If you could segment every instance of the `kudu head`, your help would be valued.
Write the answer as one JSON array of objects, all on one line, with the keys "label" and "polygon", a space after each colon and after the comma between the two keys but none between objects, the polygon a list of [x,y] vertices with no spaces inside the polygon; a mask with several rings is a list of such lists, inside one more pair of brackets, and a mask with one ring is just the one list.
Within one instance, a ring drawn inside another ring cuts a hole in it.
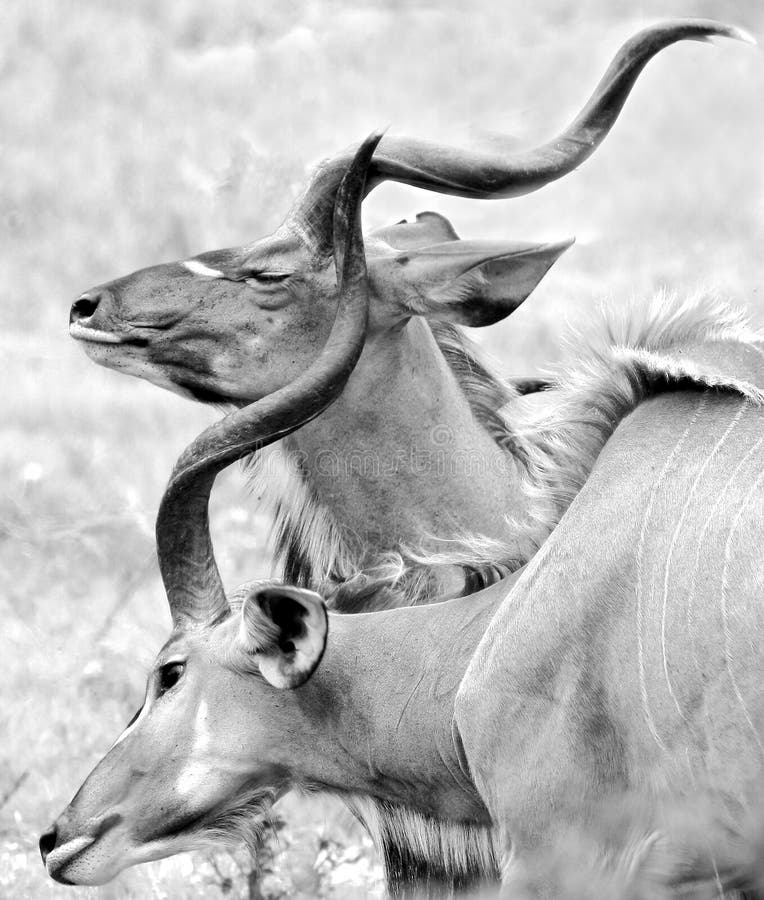
[{"label": "kudu head", "polygon": [[327,634],[327,614],[322,598],[311,592],[274,584],[247,585],[227,600],[214,557],[209,533],[208,500],[217,473],[233,461],[288,434],[318,414],[340,394],[363,348],[367,326],[369,297],[359,216],[365,175],[380,136],[374,135],[360,146],[339,185],[334,210],[325,211],[332,225],[339,300],[333,328],[314,366],[285,388],[227,416],[198,437],[179,459],[161,503],[157,521],[158,558],[173,618],[173,631],[152,668],[142,708],[49,831],[39,841],[50,876],[65,883],[104,883],[126,866],[180,852],[236,832],[237,823],[250,825],[296,777],[289,757],[300,717],[300,687],[310,676],[322,657]]},{"label": "kudu head", "polygon": [[223,619],[187,622],[177,613],[173,634],[159,653],[149,676],[143,706],[38,844],[49,875],[65,884],[102,884],[132,865],[215,844],[256,841],[267,823],[270,807],[286,790],[297,785],[310,787],[310,781],[300,779],[312,741],[320,741],[321,734],[308,735],[304,714],[305,690],[297,690],[319,664],[327,636],[327,615],[323,599],[308,590],[260,583],[232,594]]},{"label": "kudu head", "polygon": [[[70,331],[94,361],[205,401],[245,403],[262,397],[293,381],[316,357],[330,330],[337,302],[332,263],[332,235],[327,223],[344,170],[354,151],[350,149],[319,166],[308,188],[276,232],[247,246],[204,253],[193,258],[145,269],[85,292],[72,306]],[[492,324],[512,312],[528,295],[570,242],[543,244],[460,241],[449,222],[434,213],[424,213],[412,224],[404,222],[375,232],[367,238],[367,263],[371,293],[370,334],[395,327],[413,314],[472,325]],[[372,162],[365,189],[366,193],[387,179],[465,198],[507,198],[530,193],[572,171],[592,154],[609,132],[641,70],[653,55],[678,40],[712,35],[741,36],[735,29],[707,20],[675,20],[642,31],[622,46],[581,113],[558,137],[540,146],[517,154],[495,143],[488,149],[471,152],[403,137],[385,137]]]}]

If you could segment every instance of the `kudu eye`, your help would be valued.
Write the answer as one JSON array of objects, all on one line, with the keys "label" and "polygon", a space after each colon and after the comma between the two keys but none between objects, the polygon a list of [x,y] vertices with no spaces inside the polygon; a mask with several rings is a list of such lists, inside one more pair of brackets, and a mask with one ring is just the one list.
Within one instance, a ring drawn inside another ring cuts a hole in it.
[{"label": "kudu eye", "polygon": [[164,665],[159,669],[157,687],[157,697],[161,697],[175,686],[183,675],[185,668],[185,664],[181,662],[172,662]]},{"label": "kudu eye", "polygon": [[254,286],[270,285],[274,285],[282,282],[289,278],[291,273],[287,272],[269,271],[258,271],[254,272],[250,272],[245,279],[245,282]]}]

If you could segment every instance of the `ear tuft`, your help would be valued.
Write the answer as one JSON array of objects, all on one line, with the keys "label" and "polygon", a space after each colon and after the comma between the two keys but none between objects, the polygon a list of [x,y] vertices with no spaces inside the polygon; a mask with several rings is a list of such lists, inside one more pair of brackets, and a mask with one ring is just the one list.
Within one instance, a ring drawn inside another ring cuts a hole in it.
[{"label": "ear tuft", "polygon": [[256,658],[261,674],[274,686],[282,689],[298,687],[309,679],[322,658],[328,634],[328,620],[325,603],[319,595],[311,591],[284,585],[257,586],[246,595],[242,604],[238,640],[239,648],[245,653]]}]

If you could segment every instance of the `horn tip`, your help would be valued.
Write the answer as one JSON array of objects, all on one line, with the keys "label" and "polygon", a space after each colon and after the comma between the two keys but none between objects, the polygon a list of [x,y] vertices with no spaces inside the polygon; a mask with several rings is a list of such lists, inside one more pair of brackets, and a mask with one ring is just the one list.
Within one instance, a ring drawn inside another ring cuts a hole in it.
[{"label": "horn tip", "polygon": [[749,44],[756,45],[757,41],[750,32],[742,28],[706,18],[679,18],[666,20],[646,28],[635,36],[638,42],[658,37],[661,43],[659,47],[653,49],[653,53],[669,44],[682,40],[706,43],[714,43],[720,38],[736,40]]},{"label": "horn tip", "polygon": [[576,236],[572,236],[556,241],[550,242],[548,246],[551,251],[557,254],[558,257],[566,251],[576,242]]},{"label": "horn tip", "polygon": [[745,29],[733,26],[729,26],[727,33],[721,36],[740,41],[753,46],[758,46],[758,42],[754,36]]},{"label": "horn tip", "polygon": [[708,31],[698,34],[693,38],[699,41],[712,44],[717,43],[719,39],[728,39],[735,40],[755,46],[759,45],[756,39],[749,31],[739,27],[716,22],[707,22]]},{"label": "horn tip", "polygon": [[386,126],[372,130],[363,141],[361,147],[365,149],[368,153],[373,153],[376,148],[384,136],[390,126],[386,124]]}]

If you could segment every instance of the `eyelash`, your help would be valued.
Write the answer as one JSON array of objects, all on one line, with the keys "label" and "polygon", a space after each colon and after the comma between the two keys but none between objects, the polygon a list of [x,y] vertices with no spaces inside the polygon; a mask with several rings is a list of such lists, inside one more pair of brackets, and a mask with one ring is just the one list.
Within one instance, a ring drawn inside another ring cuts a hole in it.
[{"label": "eyelash", "polygon": [[289,278],[289,273],[271,272],[256,272],[258,273],[253,273],[244,281],[258,285],[277,284],[282,282]]}]

